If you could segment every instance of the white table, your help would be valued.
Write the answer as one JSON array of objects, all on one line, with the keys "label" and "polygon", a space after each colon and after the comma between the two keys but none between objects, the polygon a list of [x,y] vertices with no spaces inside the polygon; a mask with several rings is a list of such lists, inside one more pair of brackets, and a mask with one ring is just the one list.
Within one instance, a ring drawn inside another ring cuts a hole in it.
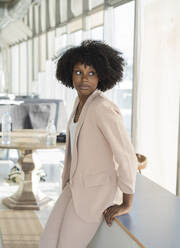
[{"label": "white table", "polygon": [[51,146],[47,146],[45,140],[46,142],[46,137],[47,133],[43,130],[33,130],[35,129],[29,130],[24,129],[20,130],[12,131],[11,144],[9,145],[2,145],[0,140],[0,149],[15,149],[19,150],[20,156],[18,162],[24,173],[24,180],[22,180],[16,193],[10,196],[3,199],[2,203],[9,208],[19,210],[39,210],[41,205],[46,204],[51,199],[38,190],[38,182],[37,177],[32,178],[32,173],[35,168],[35,163],[33,160],[32,153],[38,149],[54,149],[63,147],[66,145],[63,143],[57,143],[57,145]]}]

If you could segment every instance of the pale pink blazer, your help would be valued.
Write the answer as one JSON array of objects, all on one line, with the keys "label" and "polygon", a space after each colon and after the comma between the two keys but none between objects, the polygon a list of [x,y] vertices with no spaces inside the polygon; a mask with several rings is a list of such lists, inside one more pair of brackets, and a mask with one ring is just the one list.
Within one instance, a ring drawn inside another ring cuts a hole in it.
[{"label": "pale pink blazer", "polygon": [[135,186],[137,166],[137,161],[134,149],[124,125],[122,116],[118,107],[103,94],[100,90],[96,89],[87,99],[82,109],[76,129],[73,153],[71,158],[70,135],[69,128],[74,114],[79,102],[79,97],[77,96],[74,105],[73,110],[67,125],[66,149],[65,153],[64,168],[62,179],[62,190],[65,187],[68,180],[72,193],[73,202],[77,215],[87,222],[99,221],[104,210],[115,203],[115,195],[118,203],[119,201],[117,195],[119,191],[118,186],[123,193],[132,194],[135,190]]}]

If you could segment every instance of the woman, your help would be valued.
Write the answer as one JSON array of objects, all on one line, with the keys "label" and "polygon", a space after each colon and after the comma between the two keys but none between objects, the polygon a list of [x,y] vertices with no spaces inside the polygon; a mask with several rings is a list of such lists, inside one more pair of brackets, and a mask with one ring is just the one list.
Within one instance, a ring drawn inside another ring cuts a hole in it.
[{"label": "woman", "polygon": [[[126,130],[124,126],[122,116],[119,109],[114,103],[104,96],[103,92],[113,87],[117,82],[122,81],[124,61],[120,53],[103,42],[87,40],[83,42],[80,46],[71,48],[65,52],[59,60],[57,65],[56,78],[68,87],[75,88],[78,95],[75,101],[72,113],[68,122],[67,129],[67,140],[64,165],[64,169],[62,179],[62,192],[53,209],[46,226],[40,242],[40,248],[85,248],[95,234],[104,217],[106,223],[110,226],[114,217],[119,215],[128,213],[132,205],[133,197],[135,186],[137,164],[136,155]],[[121,192],[123,192],[123,197],[121,198]]]}]

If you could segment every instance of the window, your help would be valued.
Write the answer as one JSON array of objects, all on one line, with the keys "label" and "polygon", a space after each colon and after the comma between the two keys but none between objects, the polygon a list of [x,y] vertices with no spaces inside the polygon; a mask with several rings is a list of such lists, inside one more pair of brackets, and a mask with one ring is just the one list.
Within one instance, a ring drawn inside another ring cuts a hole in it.
[{"label": "window", "polygon": [[135,7],[134,1],[115,7],[112,14],[112,23],[113,27],[112,37],[109,38],[112,40],[112,46],[123,53],[123,57],[125,58],[126,64],[124,70],[124,76],[123,81],[118,84],[111,90],[107,93],[110,97],[118,106],[123,116],[124,122],[129,135],[131,137],[131,129],[132,107],[132,86],[133,64],[133,57],[134,35],[134,15]]},{"label": "window", "polygon": [[103,26],[98,26],[100,27],[93,28],[91,31],[92,39],[99,40],[103,40]]}]

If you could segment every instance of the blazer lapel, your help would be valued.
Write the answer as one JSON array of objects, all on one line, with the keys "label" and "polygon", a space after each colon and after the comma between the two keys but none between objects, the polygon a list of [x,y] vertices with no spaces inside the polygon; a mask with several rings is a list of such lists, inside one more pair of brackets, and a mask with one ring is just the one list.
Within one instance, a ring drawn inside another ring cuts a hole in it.
[{"label": "blazer lapel", "polygon": [[[88,98],[85,103],[83,107],[79,118],[78,123],[76,127],[74,142],[73,152],[71,162],[70,176],[70,180],[71,180],[74,174],[76,167],[77,163],[77,159],[78,149],[77,150],[78,144],[78,135],[79,137],[80,130],[83,124],[87,111],[90,104],[93,100],[96,97],[103,93],[100,90],[96,89]],[[79,97],[77,97],[75,101],[74,107],[69,121],[68,124],[68,133],[70,136],[69,131],[69,127],[75,112],[77,107],[79,103]]]}]

